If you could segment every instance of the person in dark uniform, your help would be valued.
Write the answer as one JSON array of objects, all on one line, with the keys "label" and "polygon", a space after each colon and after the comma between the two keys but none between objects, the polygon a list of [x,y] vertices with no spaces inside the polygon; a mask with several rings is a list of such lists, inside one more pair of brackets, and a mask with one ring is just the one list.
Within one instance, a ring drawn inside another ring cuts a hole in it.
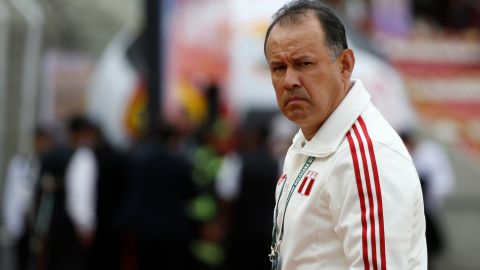
[{"label": "person in dark uniform", "polygon": [[188,201],[195,195],[195,188],[191,177],[192,169],[186,158],[174,147],[170,143],[174,136],[174,129],[164,126],[153,136],[139,143],[133,151],[129,165],[129,190],[124,219],[134,237],[134,251],[138,270],[172,269],[191,269],[191,256],[189,250],[189,245],[193,233],[191,222],[187,216],[186,210]]},{"label": "person in dark uniform", "polygon": [[[233,270],[238,269],[250,269],[254,270],[267,269],[271,266],[266,255],[269,251],[272,223],[271,212],[275,202],[273,190],[276,184],[279,172],[277,160],[273,156],[267,145],[267,138],[268,132],[266,128],[258,127],[247,127],[244,137],[244,142],[240,151],[236,155],[236,159],[230,156],[225,159],[227,163],[237,159],[237,164],[230,167],[237,175],[231,175],[223,170],[230,165],[222,166],[219,178],[220,182],[218,188],[219,195],[227,205],[229,229],[226,238],[226,258],[225,269]],[[222,191],[222,185],[235,178],[237,190],[229,193],[226,189]],[[231,179],[221,179],[226,177]]]},{"label": "person in dark uniform", "polygon": [[82,116],[73,116],[69,122],[69,130],[71,139],[77,147],[88,147],[93,153],[96,165],[95,193],[94,197],[96,202],[95,209],[96,222],[94,234],[91,245],[86,247],[86,268],[89,270],[113,270],[120,269],[121,265],[122,239],[122,233],[119,219],[121,208],[125,194],[127,175],[127,160],[126,155],[113,148],[105,138],[100,127],[86,117]]},{"label": "person in dark uniform", "polygon": [[65,207],[66,194],[65,189],[65,175],[67,166],[73,152],[72,149],[62,145],[56,145],[41,157],[41,166],[38,183],[36,189],[35,210],[35,217],[33,226],[32,243],[33,250],[37,257],[37,269],[42,270],[72,270],[81,269],[80,247],[76,238],[72,222],[67,213]]}]

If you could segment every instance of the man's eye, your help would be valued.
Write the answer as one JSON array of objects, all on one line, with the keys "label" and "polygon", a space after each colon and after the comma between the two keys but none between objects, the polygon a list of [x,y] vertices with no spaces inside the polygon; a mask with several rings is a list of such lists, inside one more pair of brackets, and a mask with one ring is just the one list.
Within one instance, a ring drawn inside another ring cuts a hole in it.
[{"label": "man's eye", "polygon": [[300,61],[299,66],[303,67],[307,67],[312,65],[314,63],[310,62],[304,61],[306,62],[301,62]]},{"label": "man's eye", "polygon": [[273,72],[279,72],[284,70],[285,68],[285,66],[274,66],[272,69]]}]

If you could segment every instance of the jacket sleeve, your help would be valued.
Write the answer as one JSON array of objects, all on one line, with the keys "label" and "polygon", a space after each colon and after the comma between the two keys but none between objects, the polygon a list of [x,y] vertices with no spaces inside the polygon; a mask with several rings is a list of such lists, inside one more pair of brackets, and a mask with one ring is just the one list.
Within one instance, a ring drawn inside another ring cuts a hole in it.
[{"label": "jacket sleeve", "polygon": [[349,269],[426,269],[425,225],[422,194],[420,185],[416,171],[410,158],[379,144],[373,145],[370,149],[353,144],[338,153],[331,166],[327,177],[328,181],[325,186],[325,191],[328,195],[334,230],[342,243]]}]

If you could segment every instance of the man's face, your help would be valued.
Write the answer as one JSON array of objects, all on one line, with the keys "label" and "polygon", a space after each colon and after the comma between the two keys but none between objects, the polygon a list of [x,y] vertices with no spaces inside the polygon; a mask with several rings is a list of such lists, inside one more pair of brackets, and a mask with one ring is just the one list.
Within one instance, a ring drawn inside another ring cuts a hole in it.
[{"label": "man's face", "polygon": [[343,99],[348,89],[350,74],[346,74],[342,56],[333,61],[331,53],[325,42],[324,32],[313,13],[307,13],[305,17],[300,23],[284,25],[278,24],[274,26],[266,43],[266,55],[277,100],[279,107],[288,119],[300,126],[305,135],[313,135]]}]

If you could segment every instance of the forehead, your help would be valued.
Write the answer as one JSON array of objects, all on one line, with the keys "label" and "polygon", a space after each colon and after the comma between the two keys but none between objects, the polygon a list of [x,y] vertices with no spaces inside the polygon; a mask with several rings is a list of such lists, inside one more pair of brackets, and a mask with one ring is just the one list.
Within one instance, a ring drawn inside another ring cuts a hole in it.
[{"label": "forehead", "polygon": [[290,22],[279,22],[272,28],[266,44],[266,50],[267,56],[277,53],[291,50],[296,48],[301,49],[306,49],[310,48],[313,49],[322,47],[326,48],[323,28],[321,26],[319,21],[313,13],[306,13],[301,19],[292,23]]}]

